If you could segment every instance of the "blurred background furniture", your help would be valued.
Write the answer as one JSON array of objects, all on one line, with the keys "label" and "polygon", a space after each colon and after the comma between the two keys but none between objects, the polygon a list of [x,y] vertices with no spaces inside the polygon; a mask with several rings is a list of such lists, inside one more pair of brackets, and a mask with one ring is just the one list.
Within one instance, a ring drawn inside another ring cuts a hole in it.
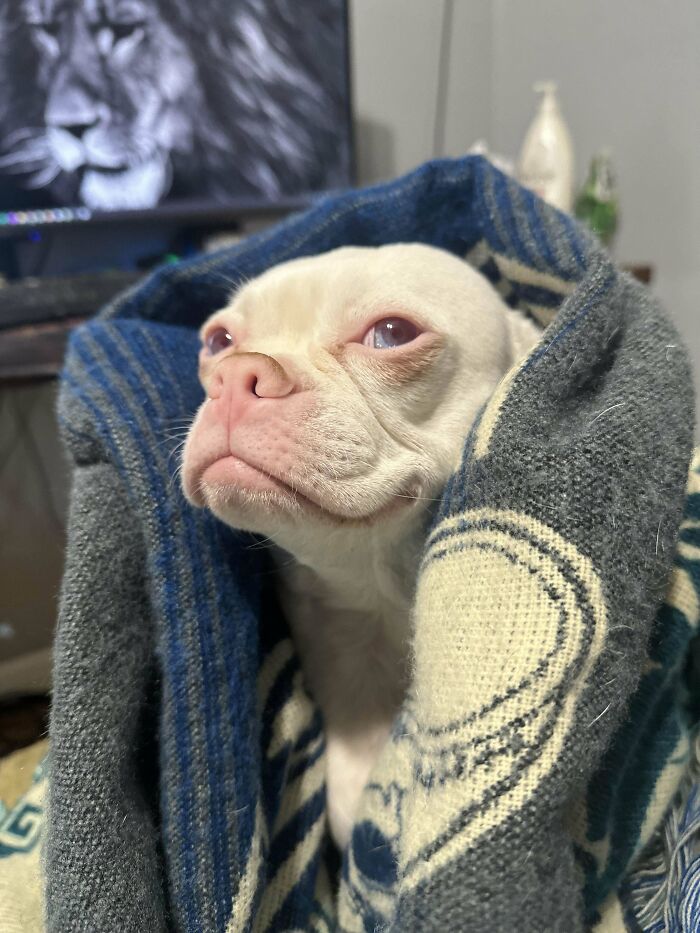
[{"label": "blurred background furniture", "polygon": [[327,190],[348,187],[355,179],[350,96],[348,14],[345,0],[309,0],[301,17],[293,0],[263,6],[242,0],[223,6],[204,2],[188,17],[185,5],[177,17],[164,19],[159,4],[134,5],[93,23],[88,3],[49,6],[30,14],[24,4],[0,12],[0,48],[4,76],[0,92],[0,541],[0,756],[42,727],[50,681],[51,646],[62,568],[68,482],[54,418],[57,376],[69,331],[157,265],[192,256],[227,237],[249,233],[304,207]]}]

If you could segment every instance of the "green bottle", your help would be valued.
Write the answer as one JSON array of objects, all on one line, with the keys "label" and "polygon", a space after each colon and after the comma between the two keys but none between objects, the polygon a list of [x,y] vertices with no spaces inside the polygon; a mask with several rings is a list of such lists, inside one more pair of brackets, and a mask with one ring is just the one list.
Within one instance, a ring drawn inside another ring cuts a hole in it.
[{"label": "green bottle", "polygon": [[609,152],[604,151],[594,156],[591,162],[588,177],[576,199],[574,211],[577,218],[585,222],[608,248],[610,246],[618,225],[618,203],[616,185]]}]

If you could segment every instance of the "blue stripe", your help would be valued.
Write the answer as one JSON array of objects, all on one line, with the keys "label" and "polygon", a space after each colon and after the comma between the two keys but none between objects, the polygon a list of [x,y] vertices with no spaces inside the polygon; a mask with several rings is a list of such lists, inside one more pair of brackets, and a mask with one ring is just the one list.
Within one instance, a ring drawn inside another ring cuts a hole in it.
[{"label": "blue stripe", "polygon": [[325,753],[325,744],[321,741],[318,746],[310,756],[302,758],[289,768],[286,777],[288,784],[295,780],[312,767]]},{"label": "blue stripe", "polygon": [[566,237],[570,248],[571,254],[574,258],[579,268],[583,273],[587,268],[587,257],[584,252],[586,248],[585,240],[577,223],[565,214],[557,213],[555,216],[561,229]]},{"label": "blue stripe", "polygon": [[275,680],[262,715],[260,743],[262,751],[262,769],[261,776],[263,802],[267,824],[273,826],[281,803],[281,799],[287,782],[287,769],[292,750],[292,743],[287,741],[271,760],[268,756],[272,738],[272,732],[276,717],[293,692],[293,676],[299,669],[297,660],[294,656],[284,666]]},{"label": "blue stripe", "polygon": [[567,334],[579,326],[593,308],[599,305],[602,299],[612,287],[617,278],[614,268],[610,266],[604,279],[596,289],[593,294],[579,311],[574,318],[565,325],[548,344],[532,354],[523,367],[523,372],[530,369],[545,355],[550,351],[553,346],[565,338]]},{"label": "blue stripe", "polygon": [[[185,806],[177,807],[183,842],[181,856],[184,864],[180,884],[174,886],[174,891],[180,900],[189,929],[196,929],[197,909],[194,890],[190,882],[196,877],[196,860],[194,848],[187,842],[196,836],[196,828],[190,825],[189,818],[193,811],[192,770],[191,754],[187,738],[187,726],[188,710],[185,696],[180,696],[180,702],[173,702],[175,719],[177,758],[182,787],[181,796]],[[169,632],[174,634],[167,641],[169,671],[174,682],[181,676],[185,681],[187,667],[177,634],[181,631],[174,588],[164,587],[161,594]],[[85,372],[106,396],[115,414],[120,415],[118,403],[120,395],[83,345],[83,335],[76,334],[73,343],[73,351],[85,368]],[[112,443],[111,432],[99,409],[69,376],[75,392],[92,412],[100,432],[108,446],[116,455],[116,445]],[[154,503],[154,511],[162,536],[166,530],[158,495],[160,484],[150,461],[146,458],[143,462],[145,475]],[[164,549],[159,556],[166,578],[175,579],[169,551]],[[134,425],[124,418],[122,423],[138,447]],[[117,456],[124,477],[131,475],[122,457]]]},{"label": "blue stripe", "polygon": [[322,786],[302,805],[275,835],[271,841],[268,865],[268,877],[272,879],[283,864],[306,835],[310,829],[323,814],[325,809],[326,794],[325,787]]},{"label": "blue stripe", "polygon": [[494,194],[499,213],[499,220],[510,233],[511,255],[514,255],[524,265],[531,268],[538,268],[537,261],[520,235],[515,215],[512,192],[515,188],[514,184],[501,173],[496,172],[492,174],[494,186]]},{"label": "blue stripe", "polygon": [[[92,414],[97,431],[110,453],[114,464],[119,467],[122,476],[128,475],[126,464],[98,406],[83,389],[84,378],[79,384],[69,370],[64,370],[61,381]],[[177,744],[177,761],[181,776],[183,794],[191,786],[189,757],[187,747]],[[171,640],[169,644],[169,659],[173,671],[184,671],[184,664],[177,640]],[[188,925],[191,930],[191,919],[195,916],[196,910],[191,891],[185,888],[185,912],[188,919]],[[195,870],[194,851],[187,848],[186,855],[189,872],[193,875]],[[180,827],[183,839],[187,839],[187,824],[184,818],[191,808],[181,809],[180,814],[183,818]],[[163,811],[166,836],[168,832],[169,818],[172,808],[166,805]],[[176,705],[176,714],[186,715],[186,711]],[[74,350],[77,356],[79,349],[77,337],[74,343]],[[166,794],[168,785],[166,781],[161,791]],[[161,767],[164,762],[161,754]]]},{"label": "blue stripe", "polygon": [[555,310],[560,306],[562,302],[567,296],[543,287],[515,281],[509,280],[514,291],[519,305],[524,304],[543,306]]},{"label": "blue stripe", "polygon": [[540,200],[517,186],[513,186],[511,190],[511,196],[516,199],[521,207],[521,215],[526,226],[528,234],[536,244],[538,249],[535,258],[538,270],[547,272],[564,281],[574,282],[571,276],[570,265],[563,267],[548,234],[547,228],[542,224],[538,210]]},{"label": "blue stripe", "polygon": [[310,915],[318,906],[314,897],[317,877],[322,853],[323,841],[315,853],[274,916],[267,927],[265,933],[286,933],[290,930],[307,930]]},{"label": "blue stripe", "polygon": [[[217,790],[218,781],[225,788],[226,767],[220,728],[221,711],[219,707],[216,671],[212,645],[211,616],[201,610],[207,605],[205,579],[201,571],[201,553],[196,545],[197,535],[183,499],[182,504],[182,542],[186,549],[195,614],[201,676],[196,671],[195,677],[202,685],[206,711],[203,717],[207,767],[204,774],[198,774],[198,782],[206,780],[209,786],[208,799],[210,823],[209,839],[203,842],[211,853],[215,888],[213,904],[217,915],[217,926],[222,929],[229,912],[231,896],[228,872],[228,851],[224,802]],[[105,328],[100,332],[100,344],[120,373],[122,382],[141,399],[143,413],[147,415],[150,427],[163,422],[162,412],[155,407],[150,392],[144,391],[151,379],[149,369],[135,351],[126,357],[109,329]],[[141,435],[141,453],[158,451],[153,459],[162,459],[155,438]],[[131,411],[138,431],[137,418],[127,396],[119,390],[125,410]],[[159,542],[162,551],[172,549],[172,523],[169,521],[171,535]],[[177,589],[176,578],[165,575],[165,588]],[[156,511],[164,518],[160,502],[166,502],[163,488]],[[159,477],[167,476],[167,469],[161,464]],[[191,740],[190,735],[179,734],[178,741]],[[197,668],[197,658],[190,658],[190,664]],[[207,828],[199,826],[200,834]],[[135,349],[138,343],[131,341]]]},{"label": "blue stripe", "polygon": [[[243,642],[257,631],[254,614],[248,610],[245,624],[235,623],[218,632],[221,645],[218,650],[211,640],[214,634],[200,610],[198,629],[204,672],[205,700],[212,716],[205,717],[207,755],[211,810],[212,847],[214,856],[217,919],[221,928],[228,916],[232,895],[230,884],[227,813],[239,812],[237,851],[242,858],[248,849],[253,831],[255,786],[253,778],[259,771],[259,759],[253,754],[254,708],[254,685],[257,669],[252,648],[247,650]],[[217,541],[231,552],[230,543],[236,536],[217,521],[204,514],[204,521],[185,523],[185,536],[195,578],[204,563],[203,583],[208,567],[217,563]],[[160,362],[172,356],[172,328],[165,334],[158,331],[158,336],[168,340],[158,348],[143,340],[148,333],[139,325],[129,328],[129,337],[136,349],[148,345],[144,354],[141,374],[134,370],[130,377],[136,391],[158,372],[164,374]],[[239,709],[240,715],[227,718],[227,728],[234,729],[233,747],[227,750],[222,741],[217,670],[215,659],[227,667],[224,683],[227,688],[229,709]],[[210,588],[209,597],[214,599],[214,619],[240,604],[241,590],[232,594],[219,573],[216,586]],[[182,395],[179,384],[176,391],[169,381],[156,384],[157,391]],[[184,331],[182,338],[187,348],[197,345],[196,336]],[[251,660],[247,676],[240,676],[240,663],[247,655]],[[104,335],[107,346],[117,357],[119,351],[109,335]],[[207,606],[205,589],[195,601],[202,610]],[[164,420],[162,414],[150,406],[152,423]],[[177,491],[176,496],[185,511],[190,511]],[[226,787],[232,790],[232,798],[226,801]],[[246,693],[240,689],[247,681],[250,688]],[[227,632],[232,643],[226,647]],[[205,538],[202,533],[205,526],[209,529]],[[238,573],[244,570],[239,559]],[[117,325],[120,332],[125,325]],[[197,563],[191,558],[197,554]]]}]

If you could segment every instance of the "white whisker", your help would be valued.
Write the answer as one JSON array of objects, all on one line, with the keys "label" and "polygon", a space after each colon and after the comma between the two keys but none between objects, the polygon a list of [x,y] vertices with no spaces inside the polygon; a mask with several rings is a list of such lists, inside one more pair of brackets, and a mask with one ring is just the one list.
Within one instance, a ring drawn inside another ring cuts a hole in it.
[{"label": "white whisker", "polygon": [[589,727],[593,725],[605,715],[609,710],[612,705],[612,700],[606,707],[589,725]]},{"label": "white whisker", "polygon": [[588,427],[592,426],[597,420],[607,413],[617,408],[624,406],[626,402],[621,402],[612,405],[600,412],[589,422]]}]

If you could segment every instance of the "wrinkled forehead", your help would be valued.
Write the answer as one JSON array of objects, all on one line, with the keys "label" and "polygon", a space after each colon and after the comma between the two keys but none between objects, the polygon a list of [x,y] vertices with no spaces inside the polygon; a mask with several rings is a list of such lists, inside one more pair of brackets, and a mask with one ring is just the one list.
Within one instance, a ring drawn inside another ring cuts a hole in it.
[{"label": "wrinkled forehead", "polygon": [[491,289],[486,283],[461,260],[437,252],[407,247],[390,251],[354,248],[291,262],[274,268],[243,288],[234,300],[232,308],[245,320],[247,332],[252,336],[275,334],[312,334],[320,340],[346,336],[353,329],[382,316],[404,315],[416,319],[418,323],[449,331],[452,325],[464,327],[464,313],[473,306],[474,289],[489,294]]},{"label": "wrinkled forehead", "polygon": [[233,302],[233,309],[243,320],[250,335],[264,335],[288,332],[303,332],[322,331],[333,316],[335,307],[343,306],[343,299],[331,285],[328,279],[331,269],[324,275],[315,265],[298,264],[280,267],[269,272],[242,289]]}]

